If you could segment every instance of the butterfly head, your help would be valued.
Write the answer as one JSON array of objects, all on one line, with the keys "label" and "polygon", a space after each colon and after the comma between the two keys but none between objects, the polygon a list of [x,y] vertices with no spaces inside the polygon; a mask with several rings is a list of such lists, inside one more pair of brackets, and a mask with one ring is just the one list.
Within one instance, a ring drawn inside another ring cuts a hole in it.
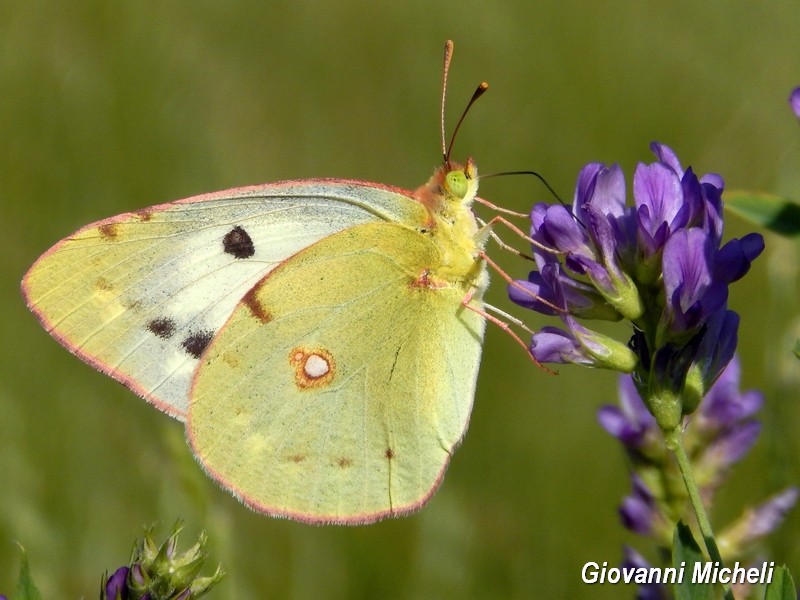
[{"label": "butterfly head", "polygon": [[432,212],[441,216],[469,208],[477,193],[478,185],[477,169],[474,161],[470,158],[463,164],[449,161],[437,168],[433,175],[426,184],[420,187],[415,193],[415,197]]}]

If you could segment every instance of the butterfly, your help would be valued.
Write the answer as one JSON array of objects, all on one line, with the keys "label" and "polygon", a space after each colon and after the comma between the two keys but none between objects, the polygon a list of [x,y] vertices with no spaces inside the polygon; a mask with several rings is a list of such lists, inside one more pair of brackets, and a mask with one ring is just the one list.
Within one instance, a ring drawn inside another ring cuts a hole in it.
[{"label": "butterfly", "polygon": [[335,179],[298,180],[234,189],[193,197],[116,216],[86,226],[54,245],[33,264],[22,282],[23,297],[48,333],[79,358],[120,382],[164,412],[185,423],[188,442],[200,465],[217,483],[255,511],[311,523],[362,524],[415,511],[431,498],[468,426],[473,401],[486,319],[482,297],[490,281],[482,251],[488,234],[470,210],[479,185],[474,161],[457,164],[447,157],[427,183],[414,192],[369,182]]}]

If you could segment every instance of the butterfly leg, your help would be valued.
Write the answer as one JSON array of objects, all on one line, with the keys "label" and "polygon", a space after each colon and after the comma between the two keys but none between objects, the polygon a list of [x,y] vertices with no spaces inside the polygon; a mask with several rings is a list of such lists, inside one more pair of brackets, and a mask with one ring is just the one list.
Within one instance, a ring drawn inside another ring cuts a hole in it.
[{"label": "butterfly leg", "polygon": [[[529,346],[512,330],[510,325],[505,321],[492,315],[486,310],[470,304],[475,292],[475,288],[472,288],[465,296],[462,300],[462,305],[466,308],[478,314],[487,320],[501,328],[504,332],[511,336],[516,343],[523,348],[529,359],[538,367],[548,373],[554,375],[558,373],[544,366],[531,354]],[[495,311],[529,331],[531,330],[519,320],[514,318],[500,310],[490,305],[486,304],[487,309]]]},{"label": "butterfly leg", "polygon": [[[538,248],[546,252],[557,255],[562,253],[555,249],[543,244],[527,235],[518,227],[501,215],[495,215],[489,222],[484,224],[479,231],[479,234],[485,230],[492,231],[494,223],[501,223],[513,231],[517,236]],[[521,256],[526,257],[522,254],[501,241],[494,235],[490,233],[495,240],[503,247]]]},{"label": "butterfly leg", "polygon": [[508,284],[516,289],[520,290],[535,300],[560,313],[568,312],[562,307],[560,307],[537,295],[517,282],[496,263],[492,259],[488,257],[485,252],[481,251],[478,256],[496,271]]}]

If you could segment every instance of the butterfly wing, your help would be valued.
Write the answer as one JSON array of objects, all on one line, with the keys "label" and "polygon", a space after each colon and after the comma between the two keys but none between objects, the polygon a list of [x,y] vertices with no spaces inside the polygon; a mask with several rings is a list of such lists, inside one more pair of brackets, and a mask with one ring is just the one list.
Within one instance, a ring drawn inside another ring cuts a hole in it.
[{"label": "butterfly wing", "polygon": [[360,524],[415,510],[434,493],[454,449],[466,431],[472,404],[485,320],[461,304],[465,291],[459,286],[443,286],[428,277],[443,261],[441,250],[416,229],[397,224],[377,223],[355,226],[318,242],[279,266],[250,291],[203,356],[193,386],[187,429],[195,454],[210,476],[255,510],[315,523]]},{"label": "butterfly wing", "polygon": [[91,224],[55,245],[33,265],[23,280],[23,293],[29,306],[45,327],[62,345],[99,370],[115,378],[164,411],[183,421],[187,412],[190,384],[201,354],[248,290],[289,256],[327,236],[357,224],[375,221],[412,221],[425,218],[424,210],[403,191],[371,184],[338,180],[308,180],[234,189],[157,206]]}]

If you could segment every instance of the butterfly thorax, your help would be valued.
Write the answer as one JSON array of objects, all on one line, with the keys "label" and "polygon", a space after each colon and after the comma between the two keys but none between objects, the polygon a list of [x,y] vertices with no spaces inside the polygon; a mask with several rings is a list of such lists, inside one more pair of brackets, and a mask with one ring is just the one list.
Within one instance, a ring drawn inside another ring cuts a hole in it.
[{"label": "butterfly thorax", "polygon": [[429,237],[441,253],[442,263],[430,274],[431,278],[438,279],[449,285],[463,288],[465,293],[475,290],[478,300],[488,285],[488,279],[484,263],[479,256],[484,244],[483,236],[479,236],[479,227],[470,207],[477,193],[478,185],[476,165],[470,158],[464,165],[450,162],[438,168],[428,182],[416,191],[415,196],[428,210],[430,217]]}]

